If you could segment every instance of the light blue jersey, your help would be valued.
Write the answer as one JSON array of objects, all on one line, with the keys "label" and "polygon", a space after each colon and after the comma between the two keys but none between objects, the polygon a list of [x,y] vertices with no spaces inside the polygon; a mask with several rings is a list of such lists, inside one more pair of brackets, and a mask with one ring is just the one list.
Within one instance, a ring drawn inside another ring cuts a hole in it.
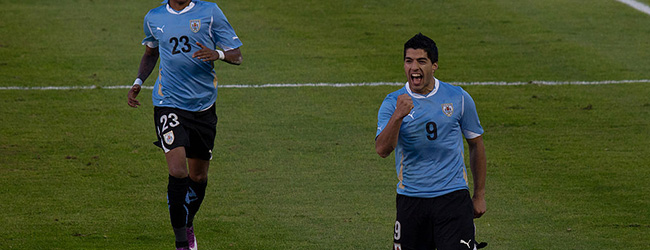
[{"label": "light blue jersey", "polygon": [[468,189],[467,175],[463,155],[463,135],[469,139],[476,138],[483,133],[474,102],[470,95],[460,87],[448,84],[435,79],[435,89],[426,96],[411,92],[408,84],[399,90],[389,94],[384,100],[378,112],[378,126],[376,136],[379,136],[387,124],[395,110],[398,96],[406,93],[410,95],[414,106],[409,115],[404,118],[400,128],[398,141],[395,151],[395,164],[399,182],[397,186],[397,194],[413,197],[430,198],[441,196],[457,190]]},{"label": "light blue jersey", "polygon": [[152,96],[153,106],[178,108],[189,111],[199,111],[207,109],[216,102],[217,94],[217,78],[213,62],[204,62],[197,58],[192,58],[193,54],[201,49],[195,42],[199,42],[205,46],[214,49],[218,47],[225,51],[239,48],[242,44],[224,14],[215,3],[193,0],[188,7],[179,12],[173,9],[167,4],[149,11],[144,20],[144,28],[145,38],[142,43],[152,48],[159,47],[160,57],[159,74],[154,87]]}]

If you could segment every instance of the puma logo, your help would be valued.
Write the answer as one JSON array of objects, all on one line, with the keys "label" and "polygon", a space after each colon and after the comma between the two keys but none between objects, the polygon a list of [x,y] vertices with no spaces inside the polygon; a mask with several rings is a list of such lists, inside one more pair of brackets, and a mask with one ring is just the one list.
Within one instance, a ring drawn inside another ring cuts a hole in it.
[{"label": "puma logo", "polygon": [[467,242],[461,239],[460,242],[460,243],[464,244],[469,248],[471,249],[470,245],[471,239],[468,241]]},{"label": "puma logo", "polygon": [[414,111],[413,111],[406,116],[410,116],[413,120],[415,119],[413,115],[414,115]]},{"label": "puma logo", "polygon": [[156,27],[156,30],[160,30],[163,34],[164,33],[164,29],[163,31],[165,25],[161,26],[163,27]]}]

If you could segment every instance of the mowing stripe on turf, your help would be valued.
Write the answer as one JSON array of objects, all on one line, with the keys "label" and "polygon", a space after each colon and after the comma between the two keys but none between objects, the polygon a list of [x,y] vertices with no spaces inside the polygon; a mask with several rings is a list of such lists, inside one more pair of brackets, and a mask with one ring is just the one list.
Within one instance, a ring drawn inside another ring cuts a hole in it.
[{"label": "mowing stripe on turf", "polygon": [[650,6],[647,5],[643,3],[639,2],[635,0],[616,0],[622,3],[626,4],[636,9],[649,15],[650,15]]},{"label": "mowing stripe on turf", "polygon": [[[634,83],[650,83],[650,79],[641,79],[639,80],[619,80],[597,81],[539,81],[517,82],[449,82],[450,84],[462,86],[479,85],[509,86],[535,84],[538,85],[594,85],[611,84]],[[405,84],[405,82],[373,82],[369,83],[306,83],[284,84],[272,84],[250,85],[219,85],[219,88],[285,88],[308,87],[347,87],[370,86],[401,86]],[[56,86],[34,87],[19,87],[15,86],[5,87],[0,87],[0,90],[63,90],[86,89],[128,89],[132,87],[128,85],[101,86],[91,85],[93,86]],[[152,89],[152,86],[142,86],[146,89]]]}]

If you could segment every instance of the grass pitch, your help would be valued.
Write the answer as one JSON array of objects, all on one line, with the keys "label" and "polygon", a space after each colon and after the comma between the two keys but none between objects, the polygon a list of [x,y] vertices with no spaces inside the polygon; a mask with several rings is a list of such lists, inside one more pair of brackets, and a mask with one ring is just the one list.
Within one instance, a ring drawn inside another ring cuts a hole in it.
[{"label": "grass pitch", "polygon": [[[598,0],[586,5],[579,1],[422,1],[281,1],[218,1],[244,43],[242,67],[217,64],[221,84],[404,81],[401,58],[403,42],[419,31],[434,38],[442,51],[438,76],[443,81],[583,81],[650,79],[647,62],[650,37],[650,17],[615,1]],[[376,114],[383,97],[399,86],[337,88],[221,89],[217,107],[220,121],[207,196],[196,222],[199,245],[204,249],[389,249],[394,219],[395,172],[392,157],[381,159],[374,152]],[[487,214],[477,222],[479,240],[489,242],[489,249],[647,249],[650,230],[649,147],[650,104],[647,83],[588,86],[468,86],[464,88],[474,97],[485,132],[488,161]],[[0,249],[171,249],[173,239],[167,216],[165,190],[167,173],[161,152],[150,143],[155,139],[149,90],[142,93],[143,108],[131,109],[125,103],[126,90],[97,89],[64,91],[0,90],[0,230]],[[0,15],[0,86],[101,86],[126,85],[132,83],[142,51],[142,16],[159,1],[116,1],[66,0],[53,2],[25,1],[5,3]]]},{"label": "grass pitch", "polygon": [[[210,249],[382,249],[390,245],[394,215],[394,196],[395,174],[391,159],[380,159],[373,151],[376,111],[385,94],[397,87],[355,87],[347,88],[224,89],[218,103],[220,119],[215,157],[206,202],[197,218],[197,233],[201,246]],[[630,249],[645,249],[648,243],[640,239],[648,233],[648,199],[648,149],[644,147],[650,109],[646,84],[591,86],[494,86],[466,87],[479,105],[488,153],[488,213],[477,222],[480,240],[488,241],[494,249],[612,249],[624,244]],[[26,249],[161,249],[172,245],[165,204],[165,164],[160,151],[151,144],[155,136],[151,126],[151,103],[146,101],[143,108],[131,109],[124,104],[124,90],[77,90],[73,91],[0,91],[4,117],[0,130],[7,136],[2,145],[2,223],[7,226],[1,237],[3,248]],[[70,100],[88,105],[71,107]]]}]

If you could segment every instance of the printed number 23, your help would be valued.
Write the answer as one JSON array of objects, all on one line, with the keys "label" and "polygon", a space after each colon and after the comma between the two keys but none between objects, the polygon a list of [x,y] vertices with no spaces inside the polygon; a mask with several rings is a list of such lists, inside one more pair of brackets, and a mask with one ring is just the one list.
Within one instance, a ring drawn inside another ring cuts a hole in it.
[{"label": "printed number 23", "polygon": [[[191,46],[189,43],[189,38],[186,36],[181,36],[180,39],[176,37],[172,37],[169,42],[173,44],[172,54],[176,54],[181,53],[181,51],[186,53],[191,51]],[[183,45],[180,51],[178,49],[179,43],[183,43],[181,44]]]},{"label": "printed number 23", "polygon": [[434,122],[428,122],[426,125],[427,138],[430,140],[436,140],[437,138],[437,124]]},{"label": "printed number 23", "polygon": [[[179,125],[180,123],[178,120],[178,116],[174,113],[170,113],[167,115],[162,115],[160,118],[160,122],[162,126],[161,132],[162,131],[166,131],[169,127],[175,127]],[[169,119],[169,123],[168,122]]]}]

